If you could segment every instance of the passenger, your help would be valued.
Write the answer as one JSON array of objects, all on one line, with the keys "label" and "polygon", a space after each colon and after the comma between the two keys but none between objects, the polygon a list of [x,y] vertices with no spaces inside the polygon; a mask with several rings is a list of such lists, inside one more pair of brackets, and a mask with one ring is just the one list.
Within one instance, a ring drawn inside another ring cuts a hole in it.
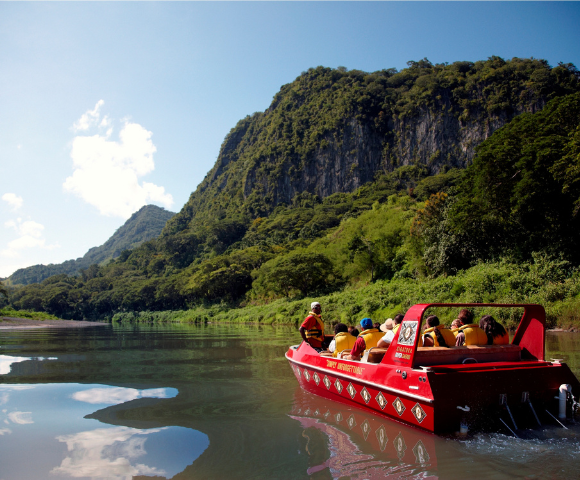
[{"label": "passenger", "polygon": [[299,330],[302,337],[305,342],[309,343],[311,347],[315,349],[317,352],[321,352],[324,348],[323,344],[325,340],[324,331],[324,324],[321,315],[321,306],[319,302],[311,302],[311,311],[302,324]]},{"label": "passenger", "polygon": [[373,325],[374,328],[379,330],[381,325],[379,322],[375,322]]},{"label": "passenger", "polygon": [[495,319],[490,315],[484,315],[480,320],[479,324],[480,328],[484,331],[487,337],[487,345],[500,345],[509,344],[509,334],[502,325],[495,321]]},{"label": "passenger", "polygon": [[382,348],[388,348],[392,341],[394,337],[394,333],[393,331],[395,323],[390,317],[384,324],[380,325],[380,330],[386,334],[381,338],[377,344],[377,347]]},{"label": "passenger", "polygon": [[349,326],[348,329],[348,331],[352,336],[357,337],[358,337],[359,333],[359,330],[353,326]]},{"label": "passenger", "polygon": [[399,313],[400,314],[395,315],[394,320],[395,325],[393,329],[393,333],[396,335],[401,325],[404,318],[404,315]]},{"label": "passenger", "polygon": [[357,338],[350,354],[346,359],[355,360],[360,360],[360,356],[364,351],[373,347],[377,346],[378,341],[382,338],[383,334],[379,330],[374,328],[373,321],[369,318],[365,318],[361,320],[360,324],[363,330]]},{"label": "passenger", "polygon": [[340,352],[347,349],[352,349],[356,341],[355,337],[348,333],[348,329],[346,325],[342,323],[337,323],[334,328],[335,337],[331,342],[328,348],[329,352],[333,353],[333,357],[337,357]]},{"label": "passenger", "polygon": [[[464,309],[461,310],[457,319],[452,324],[452,331],[456,337],[456,346],[471,345],[483,345],[487,344],[487,337],[485,333],[478,325],[473,323],[474,314],[470,310]],[[455,326],[458,322],[459,326]]]},{"label": "passenger", "polygon": [[432,315],[428,317],[427,316],[424,333],[422,339],[423,344],[418,346],[424,346],[426,347],[435,346],[447,347],[455,345],[455,337],[452,332],[443,325],[440,325],[440,322],[437,316]]}]

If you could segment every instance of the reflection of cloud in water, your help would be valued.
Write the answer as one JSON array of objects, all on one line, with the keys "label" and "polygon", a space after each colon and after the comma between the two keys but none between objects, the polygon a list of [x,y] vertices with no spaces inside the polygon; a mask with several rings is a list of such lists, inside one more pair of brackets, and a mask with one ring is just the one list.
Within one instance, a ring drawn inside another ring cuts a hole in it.
[{"label": "reflection of cloud in water", "polygon": [[74,477],[105,478],[119,480],[123,479],[128,480],[137,475],[165,475],[166,471],[138,463],[132,466],[131,461],[146,454],[144,445],[148,435],[167,429],[167,427],[147,430],[142,430],[126,427],[117,427],[113,428],[104,428],[56,437],[60,442],[66,443],[69,454],[62,462],[60,466],[53,469],[50,474],[66,475]]},{"label": "reflection of cloud in water", "polygon": [[15,411],[9,413],[8,416],[9,419],[12,423],[24,425],[25,424],[33,424],[34,422],[32,419],[32,412],[27,412]]},{"label": "reflection of cloud in water", "polygon": [[92,404],[118,404],[141,398],[169,398],[176,396],[168,391],[171,389],[162,388],[142,390],[120,387],[106,387],[102,388],[94,388],[82,391],[76,392],[72,395],[72,399]]},{"label": "reflection of cloud in water", "polygon": [[32,359],[28,357],[15,357],[4,355],[0,355],[0,375],[4,375],[10,373],[11,367],[12,364]]}]

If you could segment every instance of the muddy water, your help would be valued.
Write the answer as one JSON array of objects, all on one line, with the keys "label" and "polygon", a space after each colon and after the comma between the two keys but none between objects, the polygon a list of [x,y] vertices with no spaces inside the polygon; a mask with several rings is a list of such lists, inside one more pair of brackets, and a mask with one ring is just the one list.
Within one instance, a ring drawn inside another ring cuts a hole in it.
[{"label": "muddy water", "polygon": [[[576,478],[580,446],[580,428],[573,426],[568,430],[547,423],[540,429],[522,433],[522,440],[506,432],[475,435],[463,438],[433,436],[346,405],[317,397],[300,390],[283,355],[289,344],[300,341],[296,330],[290,327],[212,326],[161,326],[113,327],[71,330],[0,331],[0,480],[26,479],[169,478],[182,479],[289,478],[363,478]],[[546,357],[566,359],[576,375],[580,375],[580,334],[548,333]]]}]

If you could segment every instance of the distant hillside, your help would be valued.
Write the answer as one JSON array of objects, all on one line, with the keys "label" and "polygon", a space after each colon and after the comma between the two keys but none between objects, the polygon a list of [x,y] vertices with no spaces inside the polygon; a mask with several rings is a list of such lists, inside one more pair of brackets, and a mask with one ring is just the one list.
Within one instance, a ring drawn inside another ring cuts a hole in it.
[{"label": "distant hillside", "polygon": [[69,260],[60,264],[36,265],[18,270],[9,277],[7,284],[13,285],[39,283],[51,276],[61,274],[73,275],[93,264],[102,265],[119,256],[123,250],[128,250],[136,247],[146,241],[158,237],[167,221],[176,214],[154,205],[146,205],[136,212],[101,246],[91,248],[84,256],[74,260]]},{"label": "distant hillside", "polygon": [[[148,241],[104,266],[92,267],[80,276],[55,275],[39,284],[10,290],[9,301],[15,309],[45,311],[63,318],[111,318],[117,313],[185,309],[195,305],[265,303],[280,297],[296,298],[345,291],[369,283],[399,281],[410,283],[457,274],[489,261],[510,261],[507,271],[528,261],[530,274],[549,286],[551,298],[563,301],[577,295],[576,286],[552,285],[543,272],[554,272],[566,279],[580,266],[580,191],[580,73],[572,63],[551,67],[545,60],[491,57],[485,61],[432,65],[428,60],[412,61],[402,72],[391,69],[370,73],[318,67],[302,73],[295,81],[281,87],[267,110],[242,119],[225,138],[216,163],[178,214],[170,218],[158,239]],[[449,300],[467,292],[469,301],[483,301],[491,297],[462,280],[452,287]],[[371,297],[342,311],[349,322],[362,312],[376,312],[381,308]],[[388,309],[403,310],[410,296],[400,293]],[[501,285],[508,298],[519,279]],[[487,283],[497,285],[493,275]]]}]

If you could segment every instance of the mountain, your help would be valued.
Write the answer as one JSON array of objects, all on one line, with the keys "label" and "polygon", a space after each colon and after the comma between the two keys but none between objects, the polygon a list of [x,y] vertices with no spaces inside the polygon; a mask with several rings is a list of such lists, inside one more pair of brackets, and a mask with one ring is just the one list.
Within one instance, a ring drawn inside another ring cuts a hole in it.
[{"label": "mountain", "polygon": [[[576,228],[576,181],[577,135],[580,74],[572,63],[551,67],[545,60],[491,57],[484,61],[434,65],[425,58],[400,71],[391,69],[370,73],[320,67],[309,69],[277,92],[269,108],[242,119],[226,136],[215,164],[180,211],[168,221],[160,236],[79,277],[57,275],[10,293],[10,303],[17,309],[44,310],[64,318],[110,318],[117,313],[184,309],[194,306],[214,304],[264,303],[276,298],[329,293],[370,282],[441,277],[508,254],[516,263],[544,253],[551,236],[534,233],[529,242],[522,242],[538,215],[549,214],[542,226],[557,225],[570,252],[575,249],[569,233]],[[361,309],[376,310],[369,304],[343,311],[350,318]],[[550,198],[542,197],[542,184],[549,181]],[[576,260],[572,256],[561,261],[574,267]],[[401,292],[396,303],[403,305],[406,295]],[[502,166],[493,167],[497,154]],[[571,158],[558,167],[557,159]],[[484,223],[479,222],[482,212],[487,215]]]},{"label": "mountain", "polygon": [[520,113],[540,111],[549,99],[578,91],[578,80],[565,64],[552,68],[543,60],[516,58],[506,61],[498,57],[492,57],[486,61],[433,65],[427,59],[409,63],[409,67],[399,72],[393,69],[369,73],[353,70],[318,67],[304,72],[292,83],[282,86],[268,109],[241,120],[226,137],[215,165],[181,211],[168,224],[163,235],[175,234],[217,217],[239,216],[254,218],[268,214],[278,205],[290,205],[295,195],[305,192],[324,198],[338,192],[352,192],[366,183],[374,180],[377,174],[391,172],[402,167],[410,167],[421,170],[423,176],[444,172],[453,167],[465,168],[474,159],[476,146]]},{"label": "mountain", "polygon": [[94,264],[102,265],[119,256],[122,251],[134,248],[141,244],[158,236],[169,219],[176,214],[154,205],[146,205],[132,215],[103,245],[91,248],[84,256],[74,260],[69,260],[60,264],[36,265],[18,270],[10,276],[7,283],[11,285],[38,283],[51,276],[61,274],[75,275],[81,270],[85,269]]}]

